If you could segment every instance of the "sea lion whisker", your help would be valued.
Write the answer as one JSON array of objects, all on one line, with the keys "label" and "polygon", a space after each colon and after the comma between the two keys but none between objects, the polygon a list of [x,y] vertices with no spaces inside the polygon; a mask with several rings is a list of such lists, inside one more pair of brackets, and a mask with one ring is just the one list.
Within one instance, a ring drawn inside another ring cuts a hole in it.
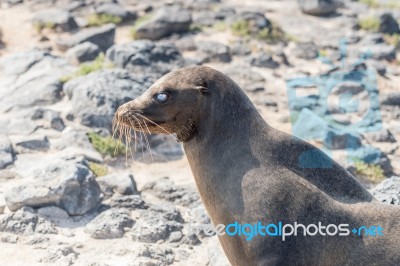
[{"label": "sea lion whisker", "polygon": [[137,115],[139,115],[143,118],[155,125],[162,129],[163,130],[170,135],[174,135],[172,133],[167,130],[163,127],[158,124],[150,119],[140,114]]},{"label": "sea lion whisker", "polygon": [[127,148],[128,150],[127,145],[127,134],[128,136],[127,132],[127,128],[125,128],[125,133],[124,131],[125,135],[124,133],[125,141],[125,151],[126,165],[128,165],[127,154]]},{"label": "sea lion whisker", "polygon": [[[143,137],[142,137],[144,129],[143,128],[141,125],[140,120],[135,116],[132,117],[137,121],[139,126],[141,130],[142,131],[138,131],[140,132],[140,137],[142,144],[143,142]],[[141,145],[142,152],[143,158],[143,160],[145,160],[144,155],[143,145]]]},{"label": "sea lion whisker", "polygon": [[134,160],[134,156],[133,155],[131,146],[132,138],[132,132],[131,134],[132,128],[129,128],[129,134],[130,138],[129,143],[129,149],[131,156],[132,160]]},{"label": "sea lion whisker", "polygon": [[[147,139],[148,146],[150,154],[152,161],[153,162],[154,162],[152,154],[150,145],[148,139],[148,138],[145,134],[145,136]],[[142,121],[150,135],[151,135],[151,133],[148,127],[146,122],[144,121]]]},{"label": "sea lion whisker", "polygon": [[[145,135],[145,131],[144,127],[142,127],[140,119],[139,120],[136,116],[132,116],[138,121],[140,127],[141,127],[143,135],[145,140],[146,146],[149,151],[152,161],[153,162],[154,162],[152,154],[150,145],[146,134]],[[149,130],[145,122],[143,121],[142,121],[147,128]],[[150,131],[149,132],[151,135]]]}]

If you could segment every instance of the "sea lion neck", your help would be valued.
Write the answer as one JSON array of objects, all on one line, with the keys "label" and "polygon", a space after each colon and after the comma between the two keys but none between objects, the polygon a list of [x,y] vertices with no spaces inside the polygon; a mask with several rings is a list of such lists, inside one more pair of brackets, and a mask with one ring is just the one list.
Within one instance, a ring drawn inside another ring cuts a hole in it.
[{"label": "sea lion neck", "polygon": [[184,145],[188,146],[193,145],[213,145],[216,140],[232,142],[239,140],[244,137],[246,138],[251,131],[251,127],[257,127],[260,131],[260,125],[264,125],[267,129],[268,125],[258,112],[256,108],[244,92],[232,81],[225,90],[217,94],[210,96],[210,103],[205,106],[203,110],[199,110],[199,117],[188,120],[188,125],[194,128],[193,131],[193,135],[186,141],[184,141]]}]

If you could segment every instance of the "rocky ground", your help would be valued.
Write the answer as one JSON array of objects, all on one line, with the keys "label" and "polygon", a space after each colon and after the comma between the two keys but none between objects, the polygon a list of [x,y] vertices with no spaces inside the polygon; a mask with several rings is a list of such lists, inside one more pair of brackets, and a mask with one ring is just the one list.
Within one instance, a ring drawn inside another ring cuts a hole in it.
[{"label": "rocky ground", "polygon": [[[228,265],[215,236],[209,237],[204,234],[188,234],[189,223],[210,223],[195,187],[193,178],[181,146],[172,136],[148,136],[148,144],[143,137],[136,146],[118,143],[112,137],[112,118],[118,106],[138,96],[163,74],[183,66],[202,64],[211,66],[229,75],[244,89],[264,117],[272,126],[306,139],[325,150],[348,169],[381,200],[390,204],[400,204],[400,167],[400,91],[399,49],[400,45],[400,5],[395,1],[384,0],[343,2],[302,0],[242,1],[232,0],[100,1],[83,1],[1,0],[0,16],[0,265]],[[350,112],[337,103],[342,95],[349,92],[358,99],[361,112]],[[333,88],[331,92],[324,94],[325,87]]]}]

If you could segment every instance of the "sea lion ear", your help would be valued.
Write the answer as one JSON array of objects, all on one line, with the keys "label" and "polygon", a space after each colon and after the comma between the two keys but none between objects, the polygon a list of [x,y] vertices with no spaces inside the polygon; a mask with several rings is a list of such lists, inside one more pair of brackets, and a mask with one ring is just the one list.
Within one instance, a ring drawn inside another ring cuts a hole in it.
[{"label": "sea lion ear", "polygon": [[207,84],[208,83],[204,82],[202,84],[197,87],[197,88],[202,94],[203,95],[207,95],[211,93],[209,89],[207,88]]}]

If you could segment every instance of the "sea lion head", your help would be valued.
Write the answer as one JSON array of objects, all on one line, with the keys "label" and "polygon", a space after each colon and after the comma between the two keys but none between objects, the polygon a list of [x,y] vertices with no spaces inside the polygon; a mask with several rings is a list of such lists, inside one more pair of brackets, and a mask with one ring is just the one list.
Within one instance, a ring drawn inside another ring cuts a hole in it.
[{"label": "sea lion head", "polygon": [[208,116],[211,104],[210,99],[217,94],[220,94],[225,86],[215,86],[224,82],[220,77],[225,75],[217,71],[205,66],[195,66],[183,68],[167,74],[154,83],[144,94],[137,98],[120,106],[115,115],[114,121],[116,126],[133,128],[134,130],[143,132],[176,134],[178,140],[184,142],[190,140],[196,133],[197,127],[201,120]]}]

